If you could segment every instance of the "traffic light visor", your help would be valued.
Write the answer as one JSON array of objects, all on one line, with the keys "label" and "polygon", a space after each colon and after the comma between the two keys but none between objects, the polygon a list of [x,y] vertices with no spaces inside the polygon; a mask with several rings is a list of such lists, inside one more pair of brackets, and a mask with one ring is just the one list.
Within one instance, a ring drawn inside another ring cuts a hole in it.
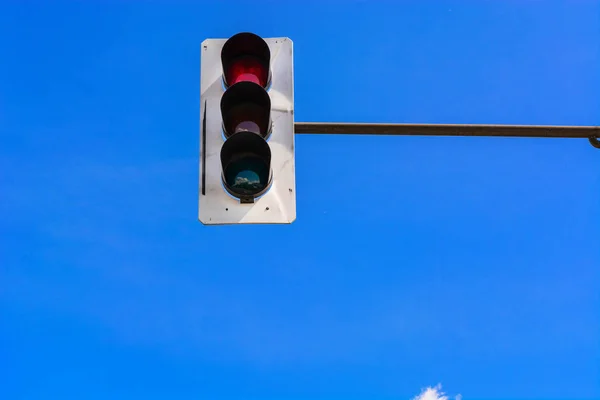
[{"label": "traffic light visor", "polygon": [[235,134],[226,140],[221,150],[222,179],[225,188],[232,196],[242,199],[255,198],[265,193],[268,189],[271,183],[271,150],[265,140],[255,133],[244,131]]},{"label": "traffic light visor", "polygon": [[247,131],[254,132],[266,140],[271,130],[271,123],[270,119],[271,107],[271,101],[267,92],[260,86],[251,82],[239,82],[229,88],[222,96],[220,105],[225,136],[230,137],[238,132]]},{"label": "traffic light visor", "polygon": [[266,89],[270,82],[270,49],[266,42],[260,37],[252,33],[244,32],[232,36],[223,46],[221,53],[221,58],[224,75],[223,79],[226,87],[229,87],[239,82],[246,81],[254,82]]}]

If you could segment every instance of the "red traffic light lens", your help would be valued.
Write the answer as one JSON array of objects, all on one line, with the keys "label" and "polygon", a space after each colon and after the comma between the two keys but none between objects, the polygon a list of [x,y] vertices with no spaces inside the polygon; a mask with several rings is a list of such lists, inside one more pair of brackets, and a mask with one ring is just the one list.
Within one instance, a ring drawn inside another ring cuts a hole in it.
[{"label": "red traffic light lens", "polygon": [[225,78],[229,87],[239,82],[248,81],[258,84],[264,88],[268,85],[268,76],[269,72],[267,68],[264,67],[263,63],[256,58],[251,56],[244,57],[241,57],[233,61],[229,66],[228,71],[225,71]]},{"label": "red traffic light lens", "polygon": [[266,89],[268,87],[270,78],[270,49],[266,42],[260,37],[251,33],[246,32],[236,34],[226,41],[221,52],[221,58],[223,70],[223,79],[226,87],[230,87],[237,83],[246,81],[255,83]]}]

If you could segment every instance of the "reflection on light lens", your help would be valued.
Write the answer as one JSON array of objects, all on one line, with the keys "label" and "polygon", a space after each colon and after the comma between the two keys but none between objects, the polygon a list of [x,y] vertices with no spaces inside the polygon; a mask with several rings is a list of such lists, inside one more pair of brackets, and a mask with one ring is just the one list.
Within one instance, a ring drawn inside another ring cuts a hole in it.
[{"label": "reflection on light lens", "polygon": [[246,131],[256,133],[260,133],[260,127],[255,122],[251,121],[243,121],[236,126],[234,134],[235,133]]},{"label": "reflection on light lens", "polygon": [[246,157],[232,163],[228,166],[225,172],[225,180],[230,189],[236,193],[242,195],[254,195],[265,189],[268,184],[269,175],[269,171],[266,165],[258,158],[250,157]]}]

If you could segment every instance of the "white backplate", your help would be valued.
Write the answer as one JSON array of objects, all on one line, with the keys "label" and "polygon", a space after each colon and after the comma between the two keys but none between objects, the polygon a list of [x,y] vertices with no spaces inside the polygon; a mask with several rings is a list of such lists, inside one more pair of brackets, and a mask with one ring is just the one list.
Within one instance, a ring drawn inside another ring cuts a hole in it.
[{"label": "white backplate", "polygon": [[[296,202],[294,146],[293,57],[293,42],[288,38],[264,38],[271,51],[271,65],[272,81],[268,92],[272,102],[271,115],[273,126],[272,133],[268,141],[272,154],[271,166],[273,174],[273,182],[268,192],[251,204],[242,204],[227,193],[223,187],[221,177],[220,151],[224,141],[222,133],[222,120],[220,110],[220,102],[224,91],[222,80],[221,49],[227,39],[206,39],[201,45],[200,131],[199,220],[206,225],[241,224],[281,224],[294,222],[296,215]],[[206,114],[205,129],[203,131],[203,119]]]}]

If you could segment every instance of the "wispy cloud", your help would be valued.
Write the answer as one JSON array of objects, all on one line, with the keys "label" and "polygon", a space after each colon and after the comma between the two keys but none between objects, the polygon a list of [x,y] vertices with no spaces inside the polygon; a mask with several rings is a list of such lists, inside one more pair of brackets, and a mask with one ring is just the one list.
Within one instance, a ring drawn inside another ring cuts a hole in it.
[{"label": "wispy cloud", "polygon": [[[421,393],[411,400],[451,400],[451,398],[443,392],[441,388],[441,384],[434,387],[430,387],[423,389]],[[461,400],[462,396],[459,394],[452,399],[456,400]]]}]

